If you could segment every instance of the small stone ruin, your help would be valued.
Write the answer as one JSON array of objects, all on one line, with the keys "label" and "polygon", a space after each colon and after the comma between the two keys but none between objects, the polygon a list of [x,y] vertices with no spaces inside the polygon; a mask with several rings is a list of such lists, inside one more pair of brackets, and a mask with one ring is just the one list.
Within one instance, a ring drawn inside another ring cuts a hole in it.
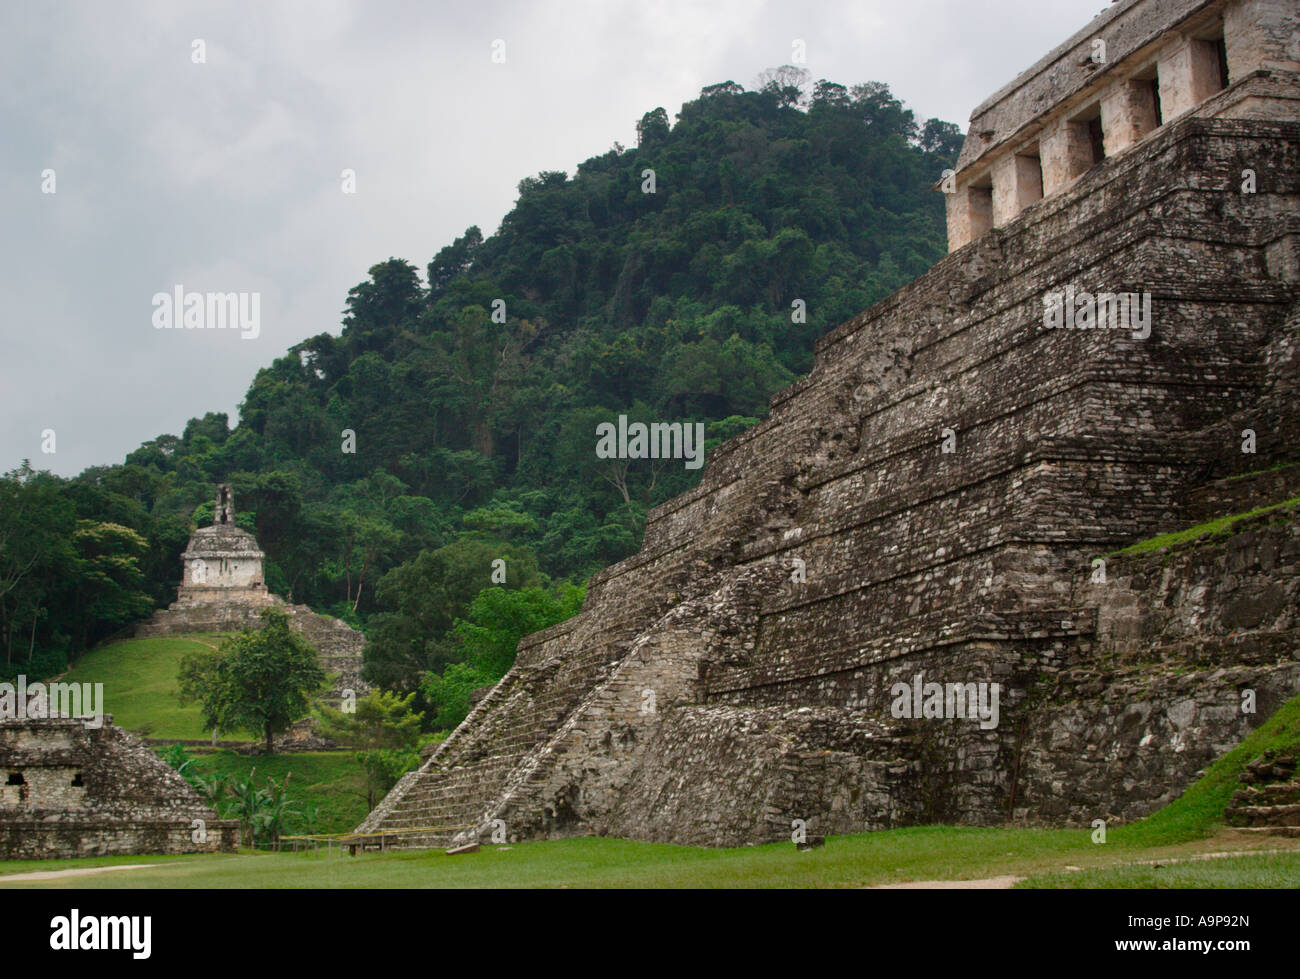
[{"label": "small stone ruin", "polygon": [[113,725],[111,714],[95,718],[28,716],[0,717],[0,859],[74,858],[120,854],[180,854],[236,850],[238,823],[219,819],[204,803],[186,779],[155,755],[143,742]]}]

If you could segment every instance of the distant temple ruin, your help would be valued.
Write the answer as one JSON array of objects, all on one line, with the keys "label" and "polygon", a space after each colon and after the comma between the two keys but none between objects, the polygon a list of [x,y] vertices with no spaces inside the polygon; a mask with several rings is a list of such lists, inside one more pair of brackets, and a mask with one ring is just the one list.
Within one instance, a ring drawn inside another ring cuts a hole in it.
[{"label": "distant temple ruin", "polygon": [[229,484],[219,484],[213,524],[196,530],[182,556],[183,574],[177,601],[171,608],[208,608],[219,613],[242,615],[246,609],[276,604],[264,583],[263,565],[265,558],[253,534],[238,527],[235,522],[233,491]]},{"label": "distant temple ruin", "polygon": [[113,725],[109,714],[91,724],[70,717],[0,719],[0,860],[33,859],[157,853],[174,854],[235,850],[238,823],[217,818],[185,779],[142,742]]},{"label": "distant temple ruin", "polygon": [[[1117,554],[1129,544],[1300,496],[1300,97],[1300,5],[1293,0],[1122,0],[975,110],[956,169],[943,177],[951,253],[914,282],[820,338],[812,372],[772,398],[769,417],[711,453],[700,485],[648,513],[642,551],[591,578],[582,614],[521,641],[514,667],[361,824],[389,847],[584,835],[728,846],[929,823],[1086,825],[1139,818],[1165,804],[1300,689],[1300,524],[1286,508],[1238,522],[1230,539],[1204,538],[1147,553]],[[1076,311],[1097,294],[1150,297],[1150,331],[1104,330]],[[1073,329],[1046,329],[1044,309],[1059,308],[1068,296]]]},{"label": "distant temple ruin", "polygon": [[193,633],[218,633],[261,627],[260,611],[271,606],[288,614],[291,626],[303,635],[318,651],[323,669],[339,676],[327,701],[338,703],[346,689],[361,695],[370,688],[360,677],[364,634],[338,619],[318,614],[304,605],[290,605],[267,589],[264,578],[265,555],[253,534],[236,526],[234,493],[230,484],[218,484],[213,524],[196,529],[182,555],[182,577],[176,601],[135,628],[136,638]]}]

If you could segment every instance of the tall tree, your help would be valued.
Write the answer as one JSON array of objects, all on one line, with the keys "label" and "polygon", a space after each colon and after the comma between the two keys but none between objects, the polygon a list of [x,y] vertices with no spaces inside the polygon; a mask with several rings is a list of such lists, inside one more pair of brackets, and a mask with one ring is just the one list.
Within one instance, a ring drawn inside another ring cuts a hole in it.
[{"label": "tall tree", "polygon": [[286,614],[273,607],[262,611],[263,627],[256,630],[245,630],[223,642],[219,655],[199,654],[182,659],[179,677],[182,704],[199,703],[207,723],[222,730],[239,729],[261,732],[267,754],[273,751],[273,738],[309,713],[314,695],[319,694],[327,679],[314,648],[290,627]]}]

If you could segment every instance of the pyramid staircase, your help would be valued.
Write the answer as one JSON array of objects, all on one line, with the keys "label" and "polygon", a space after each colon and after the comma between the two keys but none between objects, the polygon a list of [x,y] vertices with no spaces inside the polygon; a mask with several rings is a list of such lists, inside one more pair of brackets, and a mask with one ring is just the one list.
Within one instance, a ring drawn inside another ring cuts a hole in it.
[{"label": "pyramid staircase", "polygon": [[1244,786],[1235,791],[1225,814],[1225,820],[1231,826],[1256,834],[1300,838],[1300,771],[1296,771],[1300,755],[1294,748],[1283,751],[1270,749],[1248,764],[1239,777]]}]

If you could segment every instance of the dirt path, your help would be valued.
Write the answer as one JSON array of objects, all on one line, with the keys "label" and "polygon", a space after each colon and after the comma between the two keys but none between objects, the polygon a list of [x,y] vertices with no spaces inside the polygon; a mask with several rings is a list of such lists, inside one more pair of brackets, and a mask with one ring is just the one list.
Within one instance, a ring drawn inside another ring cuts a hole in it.
[{"label": "dirt path", "polygon": [[143,864],[139,865],[116,865],[100,867],[68,869],[64,870],[32,872],[5,876],[0,876],[0,883],[27,881],[38,881],[90,875],[107,872],[151,868],[157,868],[157,864]]},{"label": "dirt path", "polygon": [[1010,889],[1017,883],[1027,878],[1019,876],[1007,875],[981,879],[957,880],[914,881],[902,883],[875,885],[867,889]]}]

